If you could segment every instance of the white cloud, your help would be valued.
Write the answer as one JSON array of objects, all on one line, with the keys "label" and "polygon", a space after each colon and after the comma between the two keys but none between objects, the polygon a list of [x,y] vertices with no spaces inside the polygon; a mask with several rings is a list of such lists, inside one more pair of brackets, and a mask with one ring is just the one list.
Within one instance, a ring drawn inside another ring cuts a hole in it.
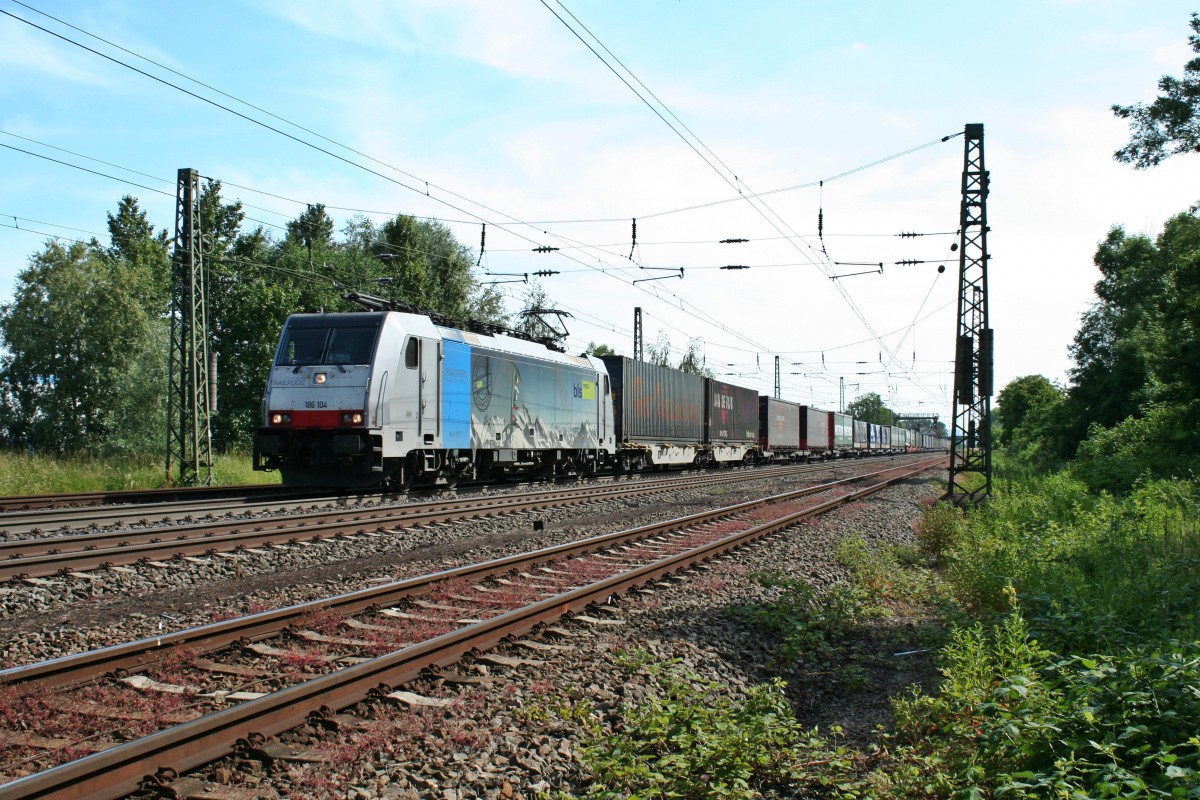
[{"label": "white cloud", "polygon": [[94,57],[81,51],[73,50],[46,35],[8,17],[0,18],[0,38],[3,42],[0,52],[0,68],[7,72],[9,80],[37,75],[39,79],[50,78],[96,87],[112,85],[104,72],[95,68]]}]

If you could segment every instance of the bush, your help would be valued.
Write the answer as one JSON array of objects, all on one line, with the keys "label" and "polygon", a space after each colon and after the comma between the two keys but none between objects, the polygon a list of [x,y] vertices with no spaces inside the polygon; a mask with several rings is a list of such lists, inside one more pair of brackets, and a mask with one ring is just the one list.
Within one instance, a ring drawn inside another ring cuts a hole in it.
[{"label": "bush", "polygon": [[1147,479],[1186,478],[1200,473],[1200,432],[1195,421],[1200,417],[1200,403],[1182,404],[1161,403],[1142,407],[1143,416],[1129,418],[1107,430],[1094,424],[1089,430],[1087,438],[1080,444],[1073,470],[1076,475],[1095,491],[1128,492],[1139,482]]},{"label": "bush", "polygon": [[1159,481],[1146,484],[1125,498],[1091,494],[1081,482],[1061,474],[1012,485],[1009,490],[967,516],[960,540],[946,556],[947,574],[957,597],[975,612],[1004,612],[1003,589],[1011,582],[1023,596],[1030,622],[1042,640],[1061,651],[1116,652],[1126,647],[1161,638],[1200,638],[1200,531],[1195,523],[1200,492],[1193,482]]},{"label": "bush", "polygon": [[924,508],[917,522],[916,531],[917,544],[921,551],[934,560],[940,560],[959,538],[960,529],[964,522],[962,510],[948,502],[939,502]]},{"label": "bush", "polygon": [[653,675],[656,693],[635,707],[625,707],[622,726],[608,736],[597,736],[584,751],[583,760],[597,781],[583,797],[593,800],[624,798],[755,798],[763,785],[785,785],[790,775],[791,750],[804,740],[780,680],[751,687],[742,703],[734,702],[719,686],[673,664],[645,667]]},{"label": "bush", "polygon": [[894,703],[898,733],[906,747],[895,754],[897,762],[918,765],[910,771],[894,770],[893,788],[904,794],[935,783],[945,796],[1018,798],[1131,797],[1200,797],[1200,645],[1173,642],[1164,648],[1138,648],[1116,655],[1057,657],[1031,639],[1019,610],[1015,610],[1002,622],[989,628],[977,626],[957,632],[946,652],[945,680],[937,697],[919,695]]}]

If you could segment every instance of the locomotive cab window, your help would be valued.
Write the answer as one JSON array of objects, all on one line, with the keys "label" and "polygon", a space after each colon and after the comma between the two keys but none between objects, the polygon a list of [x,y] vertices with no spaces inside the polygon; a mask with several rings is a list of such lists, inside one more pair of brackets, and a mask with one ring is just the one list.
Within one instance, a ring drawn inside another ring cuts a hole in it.
[{"label": "locomotive cab window", "polygon": [[419,340],[415,337],[410,337],[407,343],[405,351],[405,367],[411,369],[416,369],[418,366]]},{"label": "locomotive cab window", "polygon": [[328,364],[369,364],[375,340],[376,330],[371,328],[334,328],[331,332]]},{"label": "locomotive cab window", "polygon": [[324,365],[366,365],[370,364],[379,329],[378,325],[348,324],[330,325],[328,321],[322,320],[323,324],[302,323],[289,325],[285,333],[275,365],[294,367]]},{"label": "locomotive cab window", "polygon": [[328,329],[289,329],[278,358],[277,364],[281,366],[295,366],[316,365],[321,363],[321,358],[328,333]]}]

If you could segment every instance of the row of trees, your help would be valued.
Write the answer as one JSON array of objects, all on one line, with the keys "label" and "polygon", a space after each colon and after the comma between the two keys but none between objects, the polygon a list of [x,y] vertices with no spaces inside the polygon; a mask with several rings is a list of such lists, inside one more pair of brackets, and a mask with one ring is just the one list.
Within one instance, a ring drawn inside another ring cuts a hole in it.
[{"label": "row of trees", "polygon": [[1042,466],[1050,466],[1074,457],[1095,487],[1124,489],[1145,472],[1159,476],[1184,474],[1199,464],[1200,434],[1196,411],[1200,410],[1200,219],[1195,208],[1172,218],[1158,236],[1130,235],[1116,227],[1099,246],[1094,260],[1102,275],[1095,288],[1097,299],[1082,320],[1071,350],[1074,363],[1066,387],[1057,386],[1040,375],[1022,377],[1008,384],[999,395],[996,416],[999,423],[998,442]]},{"label": "row of trees", "polygon": [[[1077,471],[1095,487],[1123,491],[1141,476],[1184,476],[1200,472],[1200,278],[1200,208],[1200,203],[1170,219],[1157,237],[1130,234],[1114,226],[1093,257],[1101,276],[1095,287],[1096,301],[1083,317],[1071,349],[1073,363],[1065,388],[1037,374],[1016,379],[1001,390],[996,411],[997,442],[1045,468],[1074,458]],[[1200,151],[1200,15],[1192,15],[1190,44],[1198,56],[1187,63],[1183,78],[1165,76],[1159,81],[1160,96],[1151,104],[1113,105],[1115,115],[1130,122],[1131,140],[1114,158],[1139,168],[1153,167],[1173,155]]]},{"label": "row of trees", "polygon": [[[48,241],[19,275],[13,300],[0,308],[0,446],[52,453],[153,454],[165,449],[171,238],[165,229],[156,229],[135,198],[126,195],[108,217],[109,243]],[[263,388],[280,330],[288,315],[300,311],[339,311],[357,308],[342,296],[348,290],[369,293],[440,314],[459,323],[472,321],[504,326],[536,339],[556,335],[534,311],[554,305],[536,281],[525,293],[523,311],[509,318],[499,292],[473,277],[474,253],[440,223],[401,215],[378,226],[363,216],[354,217],[336,236],[334,223],[322,205],[309,206],[276,239],[261,226],[247,228],[241,202],[224,202],[219,181],[203,185],[199,205],[206,250],[208,316],[212,350],[218,355],[218,412],[212,419],[217,447],[246,446],[259,422]],[[648,351],[652,362],[708,376],[698,341],[692,340],[679,362],[672,361],[670,340],[662,333]],[[613,354],[607,345],[590,343],[587,353]]]},{"label": "row of trees", "polygon": [[[166,230],[157,230],[133,197],[124,197],[108,220],[109,244],[48,242],[19,275],[13,301],[0,308],[0,440],[4,445],[48,452],[157,453],[165,448],[165,408],[170,306],[170,240]],[[312,206],[286,226],[286,235],[276,240],[260,226],[245,230],[241,202],[224,203],[219,182],[205,184],[198,202],[207,251],[209,315],[212,347],[219,357],[218,382],[219,413],[214,417],[214,436],[219,447],[246,443],[258,423],[265,379],[282,324],[290,313],[307,310],[349,310],[353,306],[341,296],[348,289],[363,290],[444,314],[452,319],[507,323],[501,296],[492,288],[480,285],[472,275],[474,255],[441,223],[399,216],[378,226],[362,216],[352,219],[335,240],[333,221],[321,205]]]}]

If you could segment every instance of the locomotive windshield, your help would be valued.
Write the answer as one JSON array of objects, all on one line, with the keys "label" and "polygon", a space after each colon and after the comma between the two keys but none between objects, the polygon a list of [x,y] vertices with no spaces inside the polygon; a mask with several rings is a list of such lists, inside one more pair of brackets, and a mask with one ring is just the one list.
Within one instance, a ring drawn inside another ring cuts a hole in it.
[{"label": "locomotive windshield", "polygon": [[365,365],[370,363],[379,328],[377,323],[369,325],[331,324],[326,320],[319,325],[289,324],[278,354],[276,366],[345,365]]}]

